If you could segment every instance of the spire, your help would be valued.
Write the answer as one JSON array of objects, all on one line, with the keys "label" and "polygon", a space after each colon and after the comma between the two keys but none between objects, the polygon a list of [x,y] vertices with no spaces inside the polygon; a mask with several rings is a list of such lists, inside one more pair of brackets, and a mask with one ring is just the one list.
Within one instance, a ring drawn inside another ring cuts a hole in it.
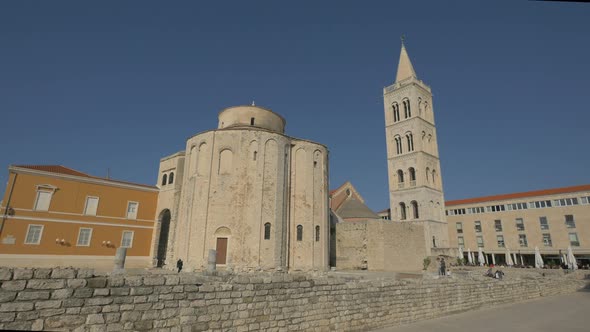
[{"label": "spire", "polygon": [[402,34],[401,41],[402,43],[400,57],[397,72],[396,78],[396,82],[412,77],[417,78],[417,76],[412,65],[404,44],[404,37]]}]

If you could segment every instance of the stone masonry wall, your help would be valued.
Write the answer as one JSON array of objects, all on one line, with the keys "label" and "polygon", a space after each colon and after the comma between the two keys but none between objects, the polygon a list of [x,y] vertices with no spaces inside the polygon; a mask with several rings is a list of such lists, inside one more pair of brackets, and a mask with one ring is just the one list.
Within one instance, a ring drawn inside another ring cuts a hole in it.
[{"label": "stone masonry wall", "polygon": [[99,331],[142,330],[175,331],[250,331],[254,330],[275,331],[302,330],[329,331],[363,330],[401,324],[482,307],[514,302],[545,296],[573,292],[583,286],[583,282],[572,277],[536,277],[500,281],[487,278],[425,280],[347,280],[329,275],[315,276],[307,274],[255,274],[224,277],[207,277],[192,273],[168,274],[95,276],[91,270],[57,269],[16,269],[0,268],[0,329]]}]

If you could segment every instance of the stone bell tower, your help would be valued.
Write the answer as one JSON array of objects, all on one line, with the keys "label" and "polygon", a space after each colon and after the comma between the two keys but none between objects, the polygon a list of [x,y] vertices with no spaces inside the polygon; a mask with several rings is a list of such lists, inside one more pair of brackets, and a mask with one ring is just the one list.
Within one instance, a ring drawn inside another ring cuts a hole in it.
[{"label": "stone bell tower", "polygon": [[402,40],[401,52],[395,82],[390,86],[384,88],[384,104],[391,218],[393,221],[410,222],[423,225],[428,253],[432,254],[433,248],[445,248],[449,246],[447,224],[444,212],[444,197],[431,90],[425,83],[418,79]]}]

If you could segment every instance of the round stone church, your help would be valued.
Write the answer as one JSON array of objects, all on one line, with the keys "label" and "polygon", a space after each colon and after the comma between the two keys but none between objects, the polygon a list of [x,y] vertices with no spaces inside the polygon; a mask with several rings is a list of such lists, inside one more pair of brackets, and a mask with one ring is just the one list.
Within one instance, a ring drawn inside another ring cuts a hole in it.
[{"label": "round stone church", "polygon": [[328,220],[328,152],[326,146],[310,141],[285,136],[286,119],[270,110],[256,106],[237,106],[222,110],[219,114],[218,129],[197,134],[186,141],[186,150],[161,159],[159,173],[160,192],[158,202],[160,214],[160,226],[155,233],[154,249],[158,265],[173,268],[178,259],[183,259],[185,270],[205,270],[210,249],[216,250],[216,263],[218,268],[230,268],[234,270],[323,270],[328,268],[329,227]]}]

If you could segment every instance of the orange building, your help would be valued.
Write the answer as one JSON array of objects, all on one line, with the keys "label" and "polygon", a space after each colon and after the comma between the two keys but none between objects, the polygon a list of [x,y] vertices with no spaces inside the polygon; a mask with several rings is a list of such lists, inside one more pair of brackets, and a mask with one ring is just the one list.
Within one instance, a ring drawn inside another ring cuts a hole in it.
[{"label": "orange building", "polygon": [[1,203],[2,218],[0,222],[0,266],[82,266],[112,269],[116,248],[127,247],[126,267],[149,267],[153,265],[152,249],[152,238],[155,221],[157,199],[159,189],[154,186],[144,185],[92,176],[63,166],[43,165],[9,166],[9,177],[4,197]]}]

